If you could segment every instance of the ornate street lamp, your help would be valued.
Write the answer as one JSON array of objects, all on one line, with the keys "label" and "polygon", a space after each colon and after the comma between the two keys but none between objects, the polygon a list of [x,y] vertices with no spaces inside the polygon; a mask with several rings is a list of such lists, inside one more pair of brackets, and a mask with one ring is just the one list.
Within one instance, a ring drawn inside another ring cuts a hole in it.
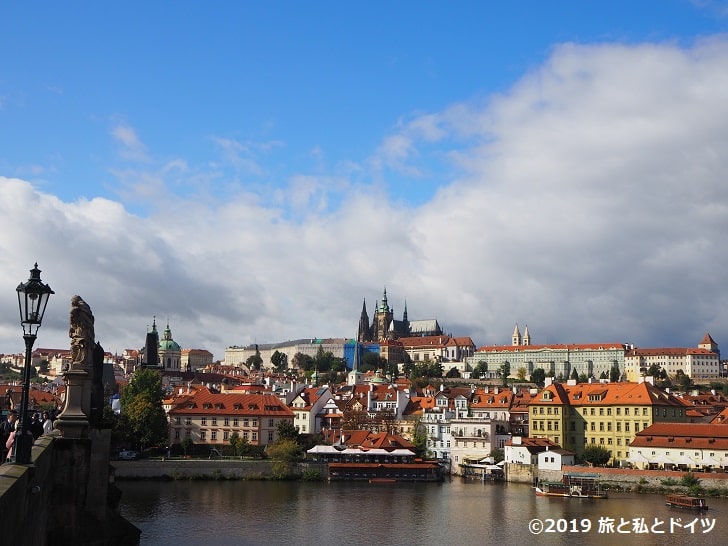
[{"label": "ornate street lamp", "polygon": [[16,426],[16,432],[12,460],[18,464],[31,464],[31,450],[34,439],[30,430],[30,421],[27,416],[30,386],[30,372],[32,357],[32,348],[36,339],[38,330],[41,325],[46,306],[50,295],[54,293],[52,289],[41,281],[37,262],[30,272],[29,280],[18,285],[17,289],[20,316],[23,329],[26,349],[21,404],[20,421]]}]

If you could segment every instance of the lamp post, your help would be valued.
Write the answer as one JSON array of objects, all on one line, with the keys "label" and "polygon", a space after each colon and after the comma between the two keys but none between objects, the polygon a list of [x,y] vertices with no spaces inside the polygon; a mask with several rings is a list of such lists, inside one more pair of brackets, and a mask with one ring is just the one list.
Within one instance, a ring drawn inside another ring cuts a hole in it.
[{"label": "lamp post", "polygon": [[30,372],[32,357],[32,348],[36,339],[38,330],[41,325],[46,306],[50,295],[54,293],[52,289],[41,281],[40,272],[36,263],[27,282],[18,285],[17,289],[20,316],[23,329],[26,349],[21,403],[20,420],[16,427],[16,436],[13,448],[12,460],[17,464],[31,464],[31,450],[33,442],[33,438],[27,413],[28,408],[30,385]]}]

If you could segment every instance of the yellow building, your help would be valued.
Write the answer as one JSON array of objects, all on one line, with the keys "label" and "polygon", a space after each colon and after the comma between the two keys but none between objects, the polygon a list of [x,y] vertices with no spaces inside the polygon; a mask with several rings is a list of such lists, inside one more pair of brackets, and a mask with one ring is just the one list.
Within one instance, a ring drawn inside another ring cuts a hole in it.
[{"label": "yellow building", "polygon": [[587,444],[599,445],[610,451],[614,462],[626,460],[629,454],[629,446],[636,434],[654,423],[665,422],[687,422],[686,407],[680,399],[659,389],[649,382],[633,383],[628,382],[612,383],[576,383],[570,380],[567,384],[555,383],[547,386],[529,403],[530,423],[530,436],[546,438],[581,456]]}]

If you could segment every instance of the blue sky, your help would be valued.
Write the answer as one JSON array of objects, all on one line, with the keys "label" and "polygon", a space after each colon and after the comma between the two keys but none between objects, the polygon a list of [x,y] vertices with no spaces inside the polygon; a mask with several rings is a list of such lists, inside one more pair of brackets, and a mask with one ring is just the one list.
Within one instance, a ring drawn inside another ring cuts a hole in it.
[{"label": "blue sky", "polygon": [[411,318],[437,318],[451,334],[472,336],[476,344],[508,343],[514,323],[528,324],[535,343],[623,341],[645,346],[694,346],[706,330],[728,344],[728,332],[718,271],[728,258],[720,242],[725,221],[722,148],[728,132],[717,123],[726,98],[728,8],[724,2],[663,0],[638,2],[373,2],[356,5],[338,2],[163,2],[3,4],[0,8],[0,271],[7,294],[1,297],[0,352],[21,351],[12,290],[36,260],[58,294],[40,345],[65,347],[66,310],[75,292],[88,301],[100,322],[96,335],[109,351],[140,346],[152,315],[169,324],[184,347],[208,348],[220,359],[226,345],[309,337],[354,335],[363,297],[371,308],[385,285],[398,314],[406,298]]}]

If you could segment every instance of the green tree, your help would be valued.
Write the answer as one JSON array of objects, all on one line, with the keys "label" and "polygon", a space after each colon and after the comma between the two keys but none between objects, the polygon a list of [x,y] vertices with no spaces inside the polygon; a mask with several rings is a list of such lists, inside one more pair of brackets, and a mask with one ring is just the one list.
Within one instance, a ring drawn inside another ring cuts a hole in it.
[{"label": "green tree", "polygon": [[617,382],[619,381],[621,377],[621,373],[619,368],[615,363],[610,370],[610,373],[609,378],[611,382]]},{"label": "green tree", "polygon": [[588,444],[585,448],[582,456],[583,460],[595,466],[603,466],[610,460],[611,456],[610,451],[601,445],[593,444]]},{"label": "green tree", "polygon": [[577,368],[573,368],[572,373],[571,371],[570,379],[577,380],[578,382],[579,376],[579,375],[576,369]]},{"label": "green tree", "polygon": [[280,461],[291,462],[298,460],[301,456],[301,448],[294,440],[288,439],[280,439],[275,442],[267,446],[266,451],[269,458]]},{"label": "green tree", "polygon": [[376,353],[370,351],[366,351],[361,358],[361,362],[360,371],[364,372],[371,371],[375,371],[379,369],[383,369],[386,365],[386,360]]},{"label": "green tree", "polygon": [[295,426],[292,421],[288,420],[282,420],[277,423],[276,428],[279,441],[280,440],[289,440],[298,441],[299,435],[298,429]]},{"label": "green tree", "polygon": [[546,375],[544,368],[536,368],[533,372],[530,377],[530,381],[540,386],[544,384]]},{"label": "green tree", "polygon": [[292,363],[294,367],[301,370],[305,372],[314,369],[314,359],[309,355],[298,352],[293,356]]},{"label": "green tree", "polygon": [[166,414],[162,406],[163,392],[161,382],[161,375],[157,371],[143,368],[136,370],[129,383],[123,390],[120,401],[121,411],[127,426],[130,437],[126,439],[139,445],[142,450],[149,445],[166,442],[168,438],[168,424]]},{"label": "green tree", "polygon": [[655,380],[663,380],[667,379],[667,374],[665,370],[657,363],[653,363],[646,371],[646,376],[651,376],[655,378]]},{"label": "green tree", "polygon": [[510,362],[506,362],[500,366],[499,369],[499,376],[502,378],[503,386],[507,386],[508,382],[507,383],[508,378],[510,375]]},{"label": "green tree", "polygon": [[448,378],[460,378],[461,376],[460,372],[457,367],[452,367],[447,373],[445,377]]},{"label": "green tree", "polygon": [[273,477],[277,479],[285,479],[291,475],[291,464],[301,458],[302,454],[302,450],[296,441],[288,439],[279,439],[279,440],[267,446],[266,450],[267,456],[274,461],[272,467]]},{"label": "green tree", "polygon": [[185,458],[187,455],[189,450],[192,448],[193,444],[191,438],[186,436],[182,441],[181,444]]},{"label": "green tree", "polygon": [[251,450],[251,445],[245,437],[241,437],[236,431],[230,435],[229,441],[234,450],[235,455],[241,456],[245,456],[249,454]]},{"label": "green tree", "polygon": [[489,454],[490,457],[493,457],[494,461],[496,464],[504,460],[505,458],[504,454],[504,450],[501,448],[493,448]]},{"label": "green tree", "polygon": [[280,352],[277,349],[271,356],[270,360],[272,365],[277,372],[285,372],[288,367],[288,358],[287,354]]},{"label": "green tree", "polygon": [[256,354],[251,356],[246,360],[246,364],[250,370],[260,370],[262,366],[263,360],[261,356],[256,352]]},{"label": "green tree", "polygon": [[690,377],[684,373],[683,369],[677,369],[674,380],[674,384],[684,390],[688,390],[692,385],[692,381]]},{"label": "green tree", "polygon": [[474,368],[471,374],[471,376],[477,379],[482,379],[486,374],[488,370],[487,363],[483,362],[479,362]]},{"label": "green tree", "polygon": [[426,458],[428,455],[427,440],[428,442],[427,430],[424,424],[422,422],[420,417],[416,419],[413,429],[413,435],[412,444],[413,444],[416,457],[422,458]]}]

